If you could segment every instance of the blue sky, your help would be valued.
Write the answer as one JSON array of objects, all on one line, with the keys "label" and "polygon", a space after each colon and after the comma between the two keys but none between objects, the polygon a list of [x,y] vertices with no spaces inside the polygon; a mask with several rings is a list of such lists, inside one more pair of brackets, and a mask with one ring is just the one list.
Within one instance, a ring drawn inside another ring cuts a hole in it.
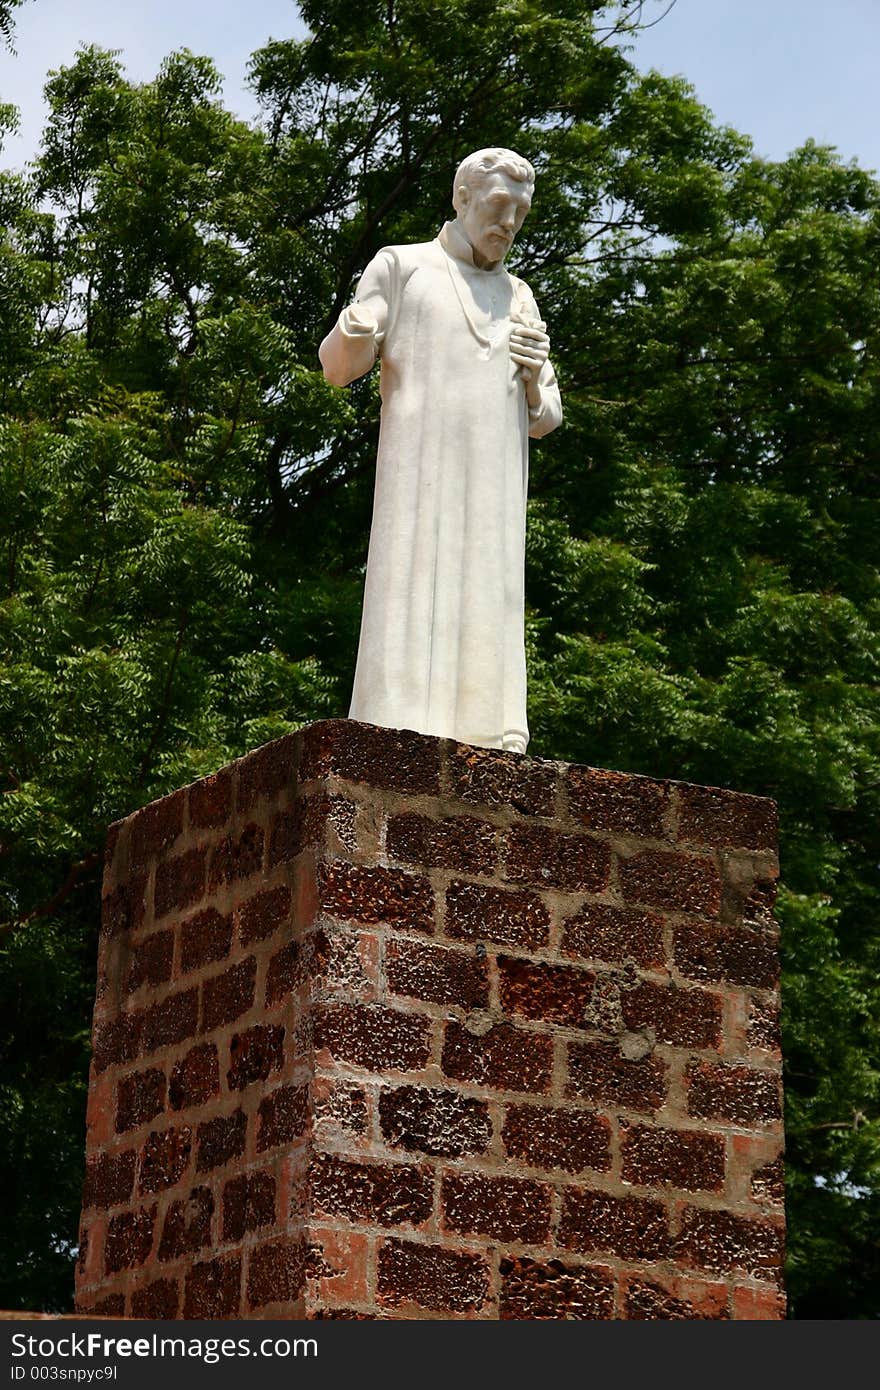
[{"label": "blue sky", "polygon": [[[856,158],[865,168],[880,169],[880,126],[877,93],[880,52],[880,0],[678,0],[668,16],[640,38],[633,54],[638,65],[684,75],[719,119],[751,135],[758,154],[779,159],[809,136],[836,146],[843,158]],[[18,166],[35,152],[41,123],[41,89],[49,69],[70,61],[80,40],[120,49],[131,78],[150,79],[164,55],[181,46],[210,55],[226,78],[225,101],[245,116],[255,110],[243,87],[248,55],[270,37],[284,38],[300,31],[294,0],[28,0],[16,18],[16,56],[0,53],[0,99],[16,103],[22,111],[22,134],[9,142],[4,162]],[[661,15],[667,0],[646,0],[645,17]]]}]

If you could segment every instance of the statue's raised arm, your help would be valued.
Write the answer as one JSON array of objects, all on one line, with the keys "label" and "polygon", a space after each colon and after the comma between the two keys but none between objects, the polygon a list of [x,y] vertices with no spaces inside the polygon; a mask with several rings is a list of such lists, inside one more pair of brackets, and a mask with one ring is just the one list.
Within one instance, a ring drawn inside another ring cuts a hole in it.
[{"label": "statue's raised arm", "polygon": [[529,287],[504,269],[504,259],[531,206],[535,170],[511,150],[495,148],[472,153],[458,168],[452,192],[456,218],[444,225],[434,242],[384,248],[366,267],[355,297],[321,345],[320,358],[327,381],[343,387],[381,362],[382,410],[374,506],[359,649],[350,718],[523,753],[528,743],[524,638],[524,548],[529,436],[542,437],[562,422],[562,407],[549,353],[549,337]]}]

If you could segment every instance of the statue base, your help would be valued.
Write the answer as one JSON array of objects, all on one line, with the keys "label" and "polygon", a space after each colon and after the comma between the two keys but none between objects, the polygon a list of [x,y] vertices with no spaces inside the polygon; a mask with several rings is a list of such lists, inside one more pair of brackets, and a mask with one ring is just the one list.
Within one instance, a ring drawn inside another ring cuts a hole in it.
[{"label": "statue base", "polygon": [[774,804],[732,792],[531,759],[343,720],[313,724],[140,811],[110,830],[99,963],[77,1307],[82,1312],[149,1318],[748,1319],[782,1317],[782,1146],[776,931],[771,914],[776,873]]}]

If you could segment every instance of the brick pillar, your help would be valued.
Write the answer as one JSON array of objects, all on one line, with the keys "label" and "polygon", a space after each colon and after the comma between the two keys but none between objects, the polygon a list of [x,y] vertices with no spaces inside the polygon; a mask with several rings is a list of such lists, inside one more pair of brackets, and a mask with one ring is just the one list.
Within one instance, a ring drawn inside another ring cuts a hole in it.
[{"label": "brick pillar", "polygon": [[113,826],[108,849],[90,1097],[78,1308],[147,1317],[517,1318],[775,1318],[781,1316],[782,1196],[776,933],[771,916],[776,873],[774,804],[742,794],[497,753],[346,721],[328,721],[276,742]]}]

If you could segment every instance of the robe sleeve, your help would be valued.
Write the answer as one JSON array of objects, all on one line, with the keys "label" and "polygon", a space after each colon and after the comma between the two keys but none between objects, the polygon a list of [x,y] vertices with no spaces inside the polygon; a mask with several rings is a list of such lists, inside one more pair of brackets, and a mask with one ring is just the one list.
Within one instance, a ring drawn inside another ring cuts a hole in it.
[{"label": "robe sleeve", "polygon": [[345,386],[370,370],[379,354],[386,332],[390,310],[393,262],[388,253],[381,250],[366,268],[358,285],[353,303],[343,310],[335,326],[320,345],[319,356],[326,380],[334,385]]},{"label": "robe sleeve", "polygon": [[529,406],[529,438],[540,438],[554,430],[561,423],[563,416],[561,398],[554,369],[548,358],[542,366],[538,381],[540,401],[537,407]]}]

